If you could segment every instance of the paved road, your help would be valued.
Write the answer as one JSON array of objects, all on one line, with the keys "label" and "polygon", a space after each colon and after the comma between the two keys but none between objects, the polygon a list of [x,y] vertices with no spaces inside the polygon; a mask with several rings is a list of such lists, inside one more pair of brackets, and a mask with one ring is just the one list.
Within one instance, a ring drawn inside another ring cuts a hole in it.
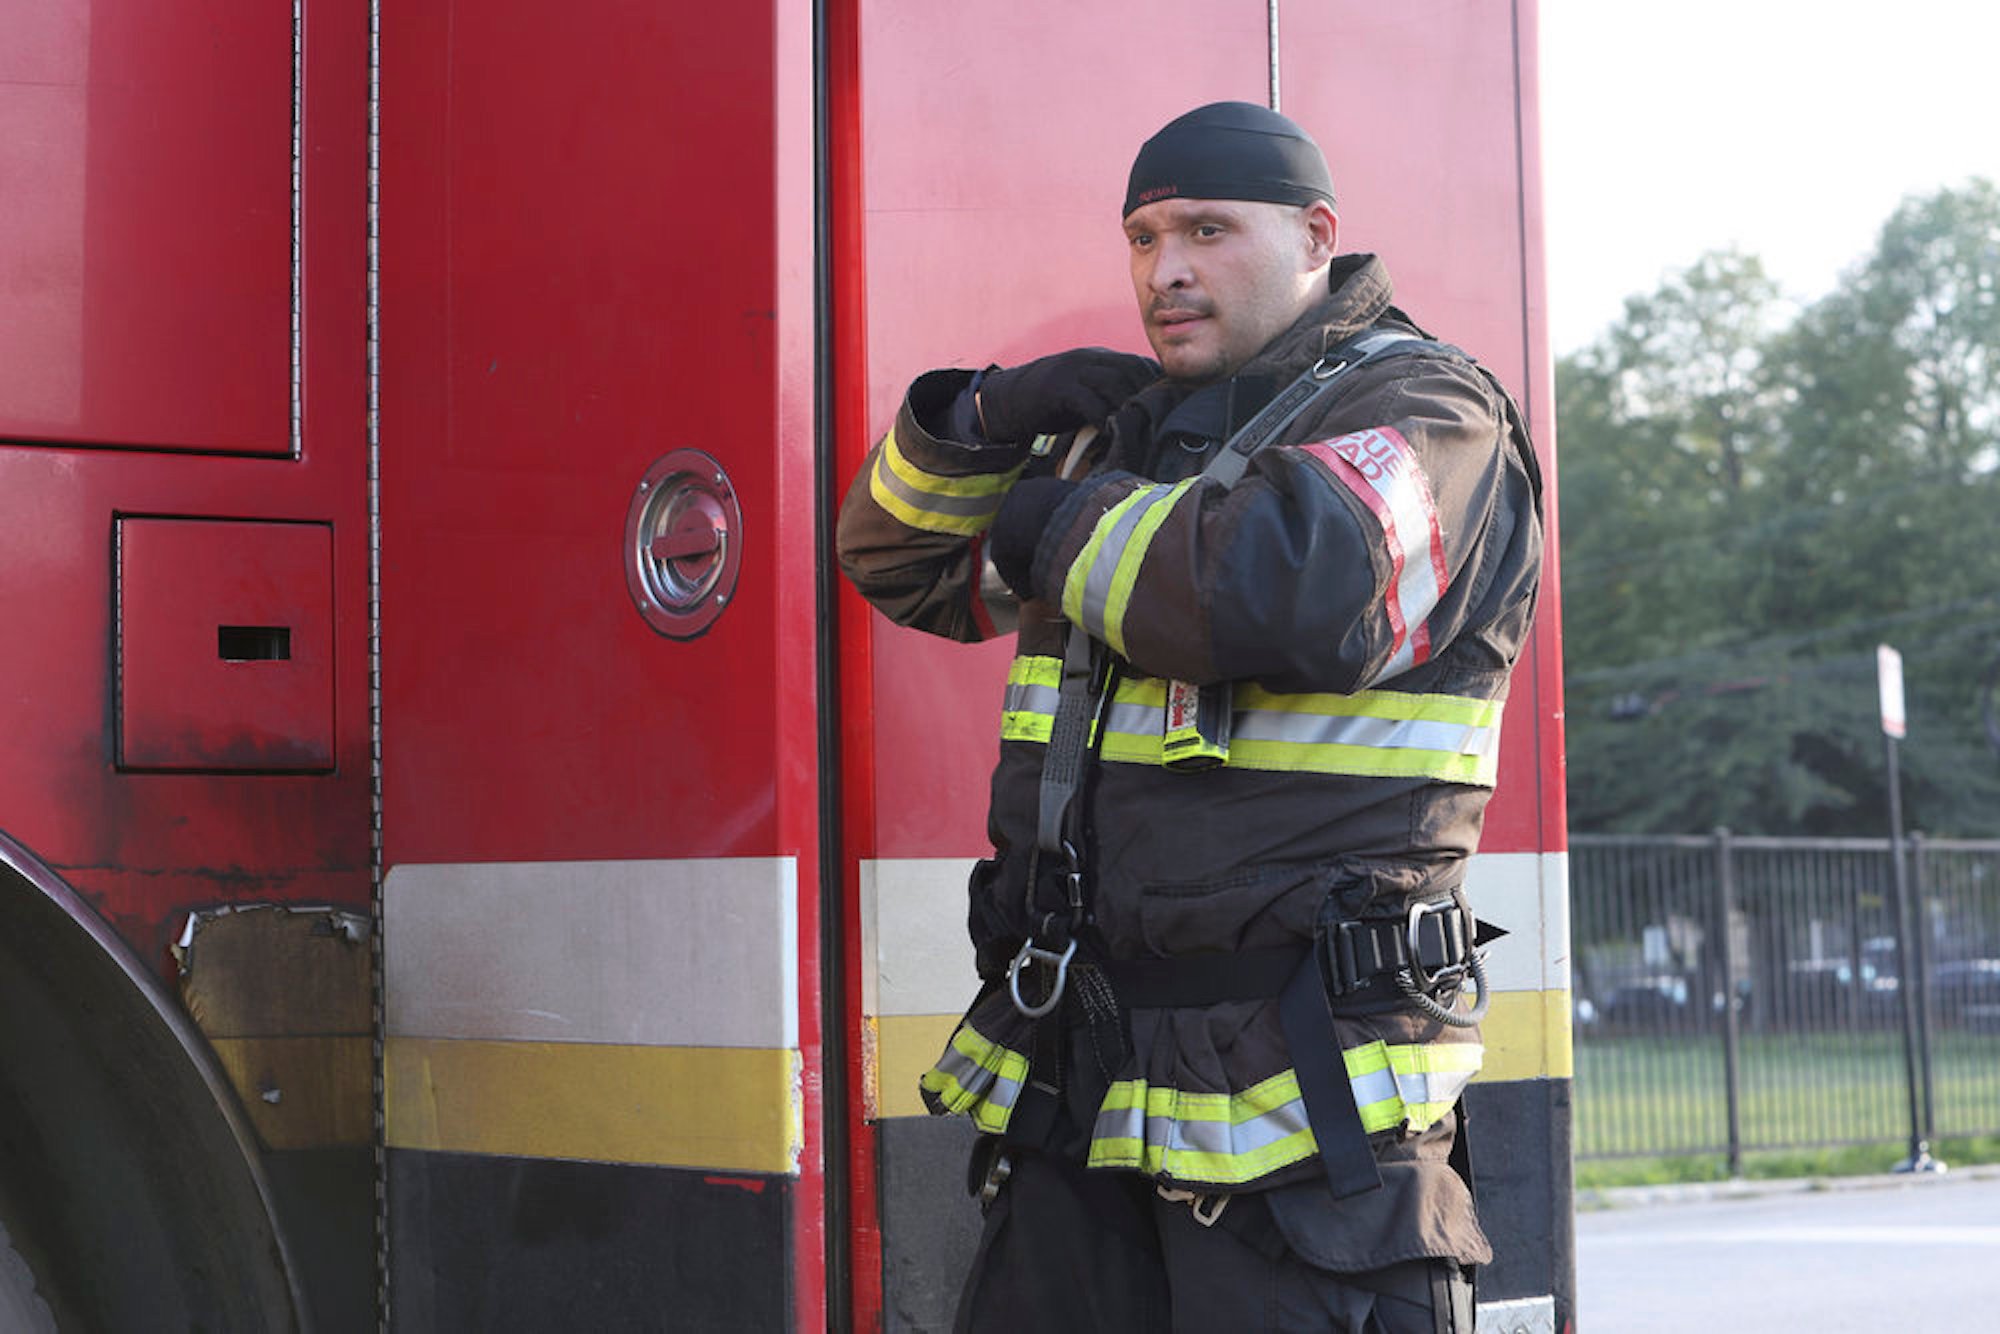
[{"label": "paved road", "polygon": [[1820,1190],[1790,1189],[1767,1193],[1665,1192],[1654,1202],[1581,1212],[1577,1219],[1577,1334],[1711,1334],[1815,1334],[2000,1330],[2000,1173],[1986,1169],[1927,1178],[1874,1178]]}]

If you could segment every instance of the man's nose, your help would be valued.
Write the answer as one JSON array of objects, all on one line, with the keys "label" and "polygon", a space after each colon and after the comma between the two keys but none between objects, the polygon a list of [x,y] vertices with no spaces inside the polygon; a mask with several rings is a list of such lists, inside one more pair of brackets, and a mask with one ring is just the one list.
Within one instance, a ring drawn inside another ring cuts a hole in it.
[{"label": "man's nose", "polygon": [[1162,240],[1155,250],[1155,261],[1149,274],[1149,285],[1154,291],[1164,293],[1182,289],[1190,285],[1193,278],[1184,247],[1171,240]]}]

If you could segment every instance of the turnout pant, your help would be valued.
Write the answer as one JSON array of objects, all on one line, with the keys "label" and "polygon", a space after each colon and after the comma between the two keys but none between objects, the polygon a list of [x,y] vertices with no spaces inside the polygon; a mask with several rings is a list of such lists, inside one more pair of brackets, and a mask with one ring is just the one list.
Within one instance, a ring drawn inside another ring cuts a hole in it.
[{"label": "turnout pant", "polygon": [[1457,1261],[1420,1259],[1361,1274],[1338,1273],[1311,1266],[1283,1245],[1262,1199],[1254,1193],[1230,1198],[1224,1210],[1245,1210],[1226,1227],[1217,1216],[1205,1224],[1188,1201],[1163,1198],[1150,1180],[1127,1174],[1091,1172],[1059,1156],[1010,1149],[1012,1171],[989,1207],[973,1267],[961,1297],[954,1329],[963,1334],[1249,1334],[1306,1331],[1339,1334],[1470,1334],[1474,1327],[1472,1287]]}]

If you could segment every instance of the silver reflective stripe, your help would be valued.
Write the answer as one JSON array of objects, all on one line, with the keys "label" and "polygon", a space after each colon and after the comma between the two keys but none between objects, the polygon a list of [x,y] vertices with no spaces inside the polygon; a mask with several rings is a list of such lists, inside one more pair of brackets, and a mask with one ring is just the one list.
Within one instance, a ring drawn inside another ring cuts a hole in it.
[{"label": "silver reflective stripe", "polygon": [[1115,584],[1117,571],[1134,531],[1148,512],[1160,504],[1170,502],[1175,487],[1161,485],[1146,488],[1141,499],[1134,500],[1122,512],[1111,531],[1105,535],[1088,572],[1083,590],[1080,622],[1086,630],[1100,637],[1104,634],[1108,604]]},{"label": "silver reflective stripe", "polygon": [[1257,1154],[1284,1139],[1309,1128],[1303,1099],[1296,1099],[1281,1107],[1245,1122],[1178,1120],[1166,1117],[1148,1117],[1146,1129],[1150,1142],[1168,1145],[1168,1151],[1244,1157]]},{"label": "silver reflective stripe", "polygon": [[1029,712],[1053,718],[1058,702],[1059,691],[1056,687],[1025,683],[1010,683],[1005,690],[1003,708],[1008,713]]},{"label": "silver reflective stripe", "polygon": [[1382,718],[1350,715],[1334,716],[1291,711],[1236,710],[1234,736],[1240,739],[1277,741],[1305,744],[1341,744],[1380,748],[1442,751],[1466,755],[1485,755],[1491,753],[1498,740],[1498,728],[1434,720]]},{"label": "silver reflective stripe", "polygon": [[[1387,1067],[1362,1074],[1350,1076],[1349,1081],[1352,1086],[1357,1107],[1363,1108],[1397,1099],[1400,1089],[1399,1078]],[[1411,1099],[1404,1098],[1405,1103]]]},{"label": "silver reflective stripe", "polygon": [[921,489],[910,484],[883,458],[878,459],[874,481],[911,509],[930,514],[963,520],[989,519],[997,513],[1005,495],[1004,491],[973,495],[951,495],[938,491]]},{"label": "silver reflective stripe", "polygon": [[[1476,756],[1490,755],[1498,742],[1499,728],[1434,720],[1381,718],[1362,715],[1327,715],[1296,711],[1238,710],[1234,714],[1234,735],[1237,739],[1320,745],[1352,745],[1387,750],[1424,750]],[[1158,737],[1163,726],[1165,709],[1156,705],[1121,701],[1113,703],[1106,714],[1108,732],[1143,737]],[[1009,686],[1006,706],[1009,710],[1053,715],[1055,691],[1043,687]]]},{"label": "silver reflective stripe", "polygon": [[935,1070],[950,1077],[967,1094],[1000,1109],[1011,1109],[1021,1087],[1018,1081],[1006,1079],[958,1050],[955,1046],[949,1046],[935,1063]]},{"label": "silver reflective stripe", "polygon": [[1165,714],[1164,707],[1124,702],[1116,702],[1107,710],[1105,727],[1109,732],[1157,738],[1161,735]]},{"label": "silver reflective stripe", "polygon": [[1409,1073],[1395,1075],[1397,1090],[1404,1102],[1413,1107],[1454,1103],[1474,1076],[1472,1071],[1435,1071],[1428,1073]]}]

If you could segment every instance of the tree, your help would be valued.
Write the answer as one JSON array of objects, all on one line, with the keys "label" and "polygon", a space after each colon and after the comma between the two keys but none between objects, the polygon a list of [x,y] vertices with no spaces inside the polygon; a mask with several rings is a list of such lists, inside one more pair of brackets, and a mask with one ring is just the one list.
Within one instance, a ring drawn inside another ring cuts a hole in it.
[{"label": "tree", "polygon": [[1784,326],[1775,291],[1753,258],[1713,254],[1627,306],[1623,320],[1596,343],[1558,364],[1572,822],[1577,829],[1680,833],[1725,824],[1748,833],[1880,833],[1885,803],[1873,676],[1873,645],[1894,642],[1904,651],[1912,731],[1903,758],[1910,824],[1941,834],[2000,834],[2000,761],[1984,749],[1975,688],[2000,643],[2000,544],[1990,539],[2000,496],[2000,191],[1977,183],[1904,202],[1841,288]]},{"label": "tree", "polygon": [[1713,611],[1734,578],[1730,553],[1749,498],[1768,467],[1774,404],[1765,383],[1763,349],[1777,310],[1777,290],[1754,258],[1723,252],[1706,257],[1651,295],[1627,300],[1624,318],[1604,340],[1557,365],[1557,397],[1563,456],[1563,549],[1566,598],[1590,608],[1590,617],[1566,616],[1566,634],[1577,662],[1605,665],[1674,655],[1715,639],[1730,628]]}]

